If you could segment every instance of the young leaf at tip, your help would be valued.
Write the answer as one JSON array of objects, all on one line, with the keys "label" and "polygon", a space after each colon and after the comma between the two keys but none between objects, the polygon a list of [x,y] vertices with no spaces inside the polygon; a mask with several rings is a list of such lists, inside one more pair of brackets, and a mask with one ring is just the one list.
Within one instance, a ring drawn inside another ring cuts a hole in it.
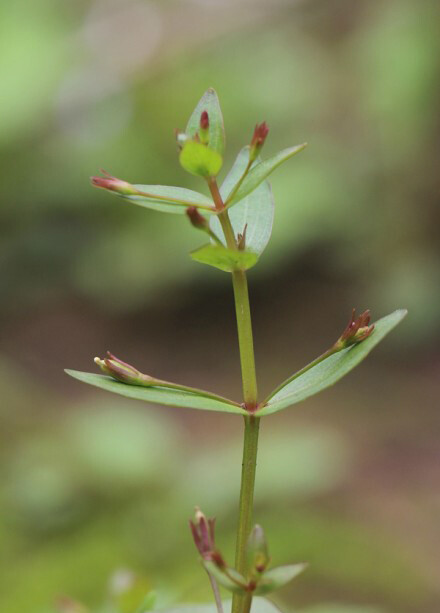
[{"label": "young leaf at tip", "polygon": [[183,146],[179,156],[179,160],[182,167],[191,174],[205,178],[214,177],[218,174],[222,166],[223,162],[222,156],[215,150],[208,146],[196,141],[188,140]]},{"label": "young leaf at tip", "polygon": [[224,123],[221,108],[217,94],[214,89],[209,88],[203,95],[199,101],[190,118],[186,127],[186,134],[193,138],[199,133],[200,127],[200,122],[203,112],[206,111],[209,119],[208,136],[209,147],[221,155],[223,155],[225,147],[225,138]]}]

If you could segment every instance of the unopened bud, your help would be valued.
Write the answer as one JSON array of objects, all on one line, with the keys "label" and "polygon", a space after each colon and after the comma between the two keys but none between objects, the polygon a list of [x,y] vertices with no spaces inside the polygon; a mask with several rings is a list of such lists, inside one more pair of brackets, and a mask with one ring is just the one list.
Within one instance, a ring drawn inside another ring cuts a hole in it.
[{"label": "unopened bud", "polygon": [[196,206],[191,206],[186,209],[186,213],[191,223],[194,227],[198,229],[205,230],[209,229],[209,224],[206,218],[200,214]]},{"label": "unopened bud", "polygon": [[124,383],[147,386],[156,384],[156,380],[148,375],[142,373],[132,366],[117,358],[109,352],[107,352],[107,356],[103,359],[96,357],[94,361],[104,373],[104,374],[109,375],[115,379]]},{"label": "unopened bud", "polygon": [[217,564],[220,560],[218,558],[219,554],[216,554],[215,547],[215,518],[208,519],[197,506],[195,512],[195,522],[191,521],[189,522],[195,545],[204,560],[213,561]]},{"label": "unopened bud", "polygon": [[368,310],[364,311],[360,316],[356,318],[355,313],[355,309],[353,309],[351,318],[345,329],[340,337],[333,347],[335,350],[339,351],[345,348],[363,341],[374,331],[374,324],[369,325],[370,323],[370,311]]},{"label": "unopened bud", "polygon": [[105,189],[116,192],[122,195],[134,195],[138,193],[138,190],[128,182],[122,180],[112,176],[108,172],[102,171],[105,176],[94,176],[90,179],[93,186]]},{"label": "unopened bud", "polygon": [[209,145],[209,117],[208,113],[205,109],[201,114],[200,120],[200,124],[199,137],[202,144]]},{"label": "unopened bud", "polygon": [[260,525],[256,524],[252,530],[248,540],[247,549],[249,565],[250,569],[254,570],[260,573],[264,572],[270,560],[267,544],[264,532]]},{"label": "unopened bud", "polygon": [[259,154],[264,144],[269,131],[269,129],[265,121],[262,123],[256,125],[251,143],[250,144],[250,149],[249,160],[254,161]]},{"label": "unopened bud", "polygon": [[245,224],[243,231],[243,232],[238,234],[237,237],[237,244],[238,250],[243,251],[245,250],[246,244],[246,239],[247,225],[249,224]]}]

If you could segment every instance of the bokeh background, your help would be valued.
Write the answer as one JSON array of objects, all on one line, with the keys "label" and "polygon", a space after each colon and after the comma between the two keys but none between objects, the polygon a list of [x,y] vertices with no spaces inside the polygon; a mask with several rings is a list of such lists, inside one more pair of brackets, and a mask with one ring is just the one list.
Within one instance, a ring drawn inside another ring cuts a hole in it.
[{"label": "bokeh background", "polygon": [[114,397],[67,379],[63,367],[93,371],[92,358],[108,349],[153,374],[240,398],[240,375],[229,275],[190,261],[187,252],[204,241],[184,218],[147,211],[91,188],[87,178],[101,167],[131,182],[172,184],[205,189],[178,166],[173,130],[182,127],[204,90],[213,85],[221,97],[228,139],[225,169],[250,137],[256,121],[267,120],[271,129],[265,154],[308,140],[309,148],[273,174],[276,214],[273,238],[256,269],[249,271],[258,373],[262,394],[332,344],[345,325],[352,307],[370,308],[375,319],[398,307],[409,308],[409,316],[359,369],[333,389],[263,422],[256,494],[256,519],[265,527],[275,562],[310,561],[310,570],[274,598],[286,611],[308,613],[435,613],[440,606],[439,302],[439,127],[440,19],[437,0],[297,0],[18,0],[0,3],[0,199],[0,366],[0,609],[6,613],[50,613],[56,597],[67,593],[96,610],[108,601],[108,578],[119,569],[129,569],[141,576],[146,590],[156,590],[159,604],[210,600],[206,578],[198,564],[186,524],[196,503],[218,519],[219,543],[232,560],[239,480],[241,421],[234,416],[161,408]]}]

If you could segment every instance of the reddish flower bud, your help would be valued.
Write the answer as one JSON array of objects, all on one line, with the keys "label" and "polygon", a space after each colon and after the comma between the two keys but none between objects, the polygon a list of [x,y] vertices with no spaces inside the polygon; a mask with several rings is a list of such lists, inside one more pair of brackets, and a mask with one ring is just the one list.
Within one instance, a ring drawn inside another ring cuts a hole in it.
[{"label": "reddish flower bud", "polygon": [[208,130],[209,126],[209,116],[207,111],[205,110],[204,110],[201,115],[200,120],[200,128],[203,130]]},{"label": "reddish flower bud", "polygon": [[186,209],[186,213],[192,225],[196,228],[200,229],[205,230],[209,228],[209,224],[206,218],[200,214],[196,206],[191,206]]},{"label": "reddish flower bud", "polygon": [[262,123],[256,125],[251,143],[250,144],[250,160],[255,160],[264,144],[269,131],[269,129],[265,121]]},{"label": "reddish flower bud", "polygon": [[207,519],[198,507],[196,507],[195,514],[195,522],[191,521],[189,522],[195,545],[204,560],[213,561],[218,565],[218,562],[222,561],[221,557],[215,549],[215,518]]},{"label": "reddish flower bud", "polygon": [[355,313],[355,309],[353,309],[351,318],[342,334],[334,346],[334,349],[340,350],[363,341],[374,331],[374,324],[370,325],[370,311],[368,310],[364,311],[360,316],[356,318]]},{"label": "reddish flower bud", "polygon": [[201,143],[207,145],[209,144],[209,117],[208,113],[205,109],[201,114],[200,120],[200,124],[199,137]]},{"label": "reddish flower bud", "polygon": [[108,375],[121,382],[137,385],[153,385],[157,382],[155,379],[142,373],[132,366],[117,358],[109,352],[107,352],[107,356],[103,360],[97,357],[93,360],[100,368],[104,374]]},{"label": "reddish flower bud", "polygon": [[117,192],[117,193],[125,195],[133,195],[139,192],[131,184],[127,182],[112,176],[107,172],[102,170],[104,177],[96,176],[91,177],[91,182],[93,186]]}]

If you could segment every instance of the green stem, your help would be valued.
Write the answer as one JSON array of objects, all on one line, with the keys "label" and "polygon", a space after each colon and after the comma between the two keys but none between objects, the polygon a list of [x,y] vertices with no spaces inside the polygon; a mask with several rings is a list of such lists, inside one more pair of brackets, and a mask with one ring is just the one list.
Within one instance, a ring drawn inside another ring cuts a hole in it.
[{"label": "green stem", "polygon": [[[252,528],[253,504],[259,429],[260,418],[250,415],[244,418],[245,422],[241,484],[239,508],[239,516],[236,546],[236,551],[235,564],[236,570],[246,577],[247,575],[247,556],[246,547],[248,538]],[[232,613],[246,613],[250,610],[252,595],[250,592],[244,595],[233,594]]]},{"label": "green stem", "polygon": [[[235,564],[236,570],[246,577],[247,573],[246,545],[252,526],[253,504],[259,429],[260,419],[251,414],[258,407],[258,399],[253,340],[251,317],[247,279],[245,271],[237,270],[232,273],[232,277],[238,333],[242,379],[244,403],[245,407],[250,413],[243,418],[245,423],[241,483]],[[215,179],[210,179],[208,183],[216,208],[219,212],[218,216],[224,233],[227,246],[231,249],[238,249],[234,232]],[[252,592],[242,595],[233,594],[232,613],[249,613],[252,601]]]}]

